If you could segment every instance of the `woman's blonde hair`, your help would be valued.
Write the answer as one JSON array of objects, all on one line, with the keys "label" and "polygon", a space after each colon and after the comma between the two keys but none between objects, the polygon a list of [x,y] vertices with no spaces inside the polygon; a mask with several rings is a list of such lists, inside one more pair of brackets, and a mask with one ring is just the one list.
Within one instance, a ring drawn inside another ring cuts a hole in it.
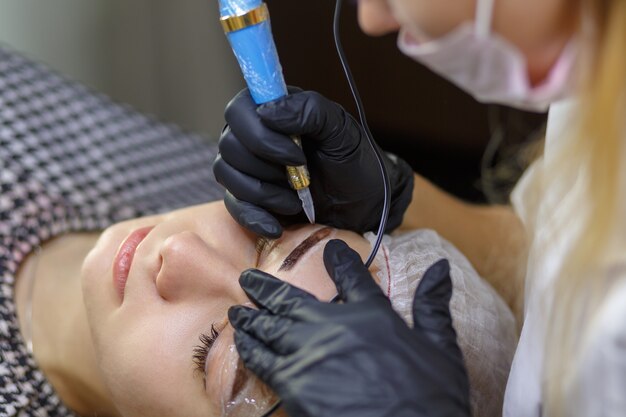
[{"label": "woman's blonde hair", "polygon": [[557,274],[554,290],[551,294],[552,306],[549,319],[544,372],[545,415],[552,417],[568,415],[567,400],[571,381],[577,376],[579,362],[592,321],[615,278],[609,274],[609,267],[626,258],[626,0],[580,0],[582,11],[580,25],[582,53],[581,62],[587,63],[581,72],[581,99],[566,139],[567,144],[555,158],[545,162],[542,178],[533,184],[533,188],[542,194],[541,202],[549,202],[541,209],[548,217],[544,229],[534,234],[535,242],[541,245],[557,245],[566,240],[566,256]]}]

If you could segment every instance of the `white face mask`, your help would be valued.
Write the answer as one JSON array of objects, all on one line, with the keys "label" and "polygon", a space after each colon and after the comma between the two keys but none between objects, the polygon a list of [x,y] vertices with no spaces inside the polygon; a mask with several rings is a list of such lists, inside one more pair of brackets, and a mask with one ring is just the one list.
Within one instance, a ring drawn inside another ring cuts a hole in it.
[{"label": "white face mask", "polygon": [[413,32],[405,27],[401,29],[398,40],[398,47],[403,53],[426,66],[474,96],[479,102],[504,104],[526,110],[542,112],[547,110],[551,103],[567,96],[571,86],[576,55],[576,48],[574,42],[570,42],[544,82],[537,86],[531,86],[525,57],[518,48],[500,36],[491,32],[491,27],[494,4],[494,0],[477,0],[476,19],[474,23],[465,23],[443,37],[425,42],[418,41],[410,33],[420,33],[417,27]]}]

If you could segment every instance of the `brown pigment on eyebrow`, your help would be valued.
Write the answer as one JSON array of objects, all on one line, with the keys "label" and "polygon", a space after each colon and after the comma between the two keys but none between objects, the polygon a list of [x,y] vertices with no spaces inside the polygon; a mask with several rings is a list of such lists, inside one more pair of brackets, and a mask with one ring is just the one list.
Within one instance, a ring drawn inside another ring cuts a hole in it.
[{"label": "brown pigment on eyebrow", "polygon": [[288,271],[293,268],[300,258],[312,247],[331,234],[332,230],[330,227],[324,227],[314,233],[296,247],[288,256],[284,261],[278,270],[279,271]]}]

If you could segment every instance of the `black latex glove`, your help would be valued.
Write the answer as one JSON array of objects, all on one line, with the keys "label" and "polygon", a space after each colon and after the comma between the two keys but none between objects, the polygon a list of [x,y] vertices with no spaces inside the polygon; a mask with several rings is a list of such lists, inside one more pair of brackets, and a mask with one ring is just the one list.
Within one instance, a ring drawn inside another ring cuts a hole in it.
[{"label": "black latex glove", "polygon": [[[225,201],[227,209],[237,222],[254,233],[275,239],[282,234],[282,224],[306,222],[297,193],[288,185],[285,166],[307,164],[311,175],[310,189],[314,201],[316,222],[362,233],[377,230],[383,205],[383,182],[376,158],[361,127],[342,107],[314,92],[305,92],[292,88],[288,97],[257,107],[246,88],[227,105],[225,116],[227,123],[219,142],[219,153],[213,168],[216,178],[227,190]],[[383,155],[391,183],[391,204],[387,232],[400,225],[403,215],[411,200],[413,185],[413,173],[411,167],[402,160]],[[295,145],[288,135],[301,135],[303,150]]]},{"label": "black latex glove", "polygon": [[392,417],[413,416],[418,417],[469,416],[469,384],[461,352],[457,344],[449,309],[452,287],[447,259],[436,262],[425,274],[416,292],[413,305],[414,328],[410,329],[395,311],[355,252],[342,241],[332,240],[324,249],[324,263],[338,290],[343,304],[322,303],[309,294],[258,270],[247,270],[240,278],[241,286],[260,310],[239,306],[229,309],[229,320],[235,328],[235,343],[245,366],[255,373],[281,397],[285,411],[292,417]]}]

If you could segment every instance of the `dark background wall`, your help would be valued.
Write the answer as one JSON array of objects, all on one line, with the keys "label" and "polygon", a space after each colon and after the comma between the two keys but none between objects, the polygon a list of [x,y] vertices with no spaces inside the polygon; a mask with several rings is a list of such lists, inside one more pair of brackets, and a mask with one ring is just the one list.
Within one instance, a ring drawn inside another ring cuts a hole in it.
[{"label": "dark background wall", "polygon": [[[471,201],[484,201],[485,197],[479,183],[481,159],[493,132],[499,127],[507,127],[509,133],[495,159],[499,160],[509,153],[505,148],[516,147],[533,133],[540,130],[545,120],[545,115],[520,112],[497,106],[488,106],[479,103],[456,87],[405,56],[396,48],[396,34],[376,38],[368,37],[361,32],[357,24],[356,9],[350,2],[344,6],[341,22],[341,37],[355,79],[363,99],[369,123],[378,142],[386,149],[396,153],[410,163],[414,169],[455,194]],[[273,29],[287,82],[307,89],[317,90],[357,114],[334,47],[332,24],[335,2],[330,0],[315,1],[269,0]],[[502,180],[513,184],[520,172],[509,172],[510,179]]]}]

